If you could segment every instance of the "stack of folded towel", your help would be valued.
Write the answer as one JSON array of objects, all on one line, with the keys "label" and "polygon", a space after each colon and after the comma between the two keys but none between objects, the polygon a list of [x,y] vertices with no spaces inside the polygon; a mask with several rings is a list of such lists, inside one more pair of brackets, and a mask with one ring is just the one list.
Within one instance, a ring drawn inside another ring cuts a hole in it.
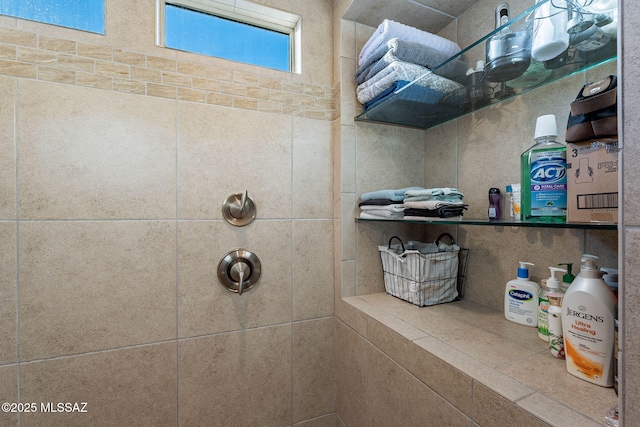
[{"label": "stack of folded towel", "polygon": [[362,194],[359,206],[361,210],[360,218],[371,219],[427,219],[460,217],[468,206],[462,202],[463,194],[454,188],[434,188],[428,189],[421,187],[408,187],[399,189],[380,190]]},{"label": "stack of folded towel", "polygon": [[433,189],[412,190],[406,191],[406,198],[402,201],[405,207],[404,214],[404,219],[420,219],[449,218],[462,216],[468,205],[464,204],[462,200],[464,195],[454,188],[431,188]]},{"label": "stack of folded towel", "polygon": [[447,59],[459,53],[461,49],[456,43],[436,35],[390,20],[384,20],[365,44],[359,56],[358,63],[359,67],[355,76],[358,100],[368,109],[390,94],[401,90],[414,80],[413,91],[420,91],[415,96],[423,98],[426,103],[436,103],[447,94],[461,88],[465,78],[466,66],[460,59],[450,61],[440,67]]}]

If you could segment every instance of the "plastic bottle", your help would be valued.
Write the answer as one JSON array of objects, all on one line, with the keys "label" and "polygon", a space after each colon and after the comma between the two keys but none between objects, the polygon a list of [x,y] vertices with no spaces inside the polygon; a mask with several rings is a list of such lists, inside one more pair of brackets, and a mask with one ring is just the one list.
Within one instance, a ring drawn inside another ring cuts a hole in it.
[{"label": "plastic bottle", "polygon": [[520,266],[518,269],[517,278],[506,283],[505,290],[504,310],[506,319],[526,326],[537,327],[537,322],[538,295],[541,288],[536,282],[529,280],[529,269],[525,266],[534,264],[527,262],[519,262]]},{"label": "plastic bottle", "polygon": [[575,275],[572,274],[572,269],[573,263],[562,263],[557,265],[562,266],[566,266],[567,273],[563,275],[562,279],[561,288],[565,293],[566,291],[575,278]]},{"label": "plastic bottle", "polygon": [[501,203],[501,219],[513,221],[513,209],[512,190],[511,186],[507,185],[505,189],[505,195]]},{"label": "plastic bottle", "polygon": [[549,302],[548,314],[549,334],[548,338],[550,353],[556,358],[565,360],[565,354],[562,325],[562,303],[564,294],[559,292],[552,292],[548,294]]},{"label": "plastic bottle", "polygon": [[581,271],[567,290],[562,305],[562,318],[567,370],[571,374],[586,381],[605,387],[613,387],[614,318],[615,308],[616,303],[614,294],[601,278],[595,263],[597,257],[585,254],[582,258]]},{"label": "plastic bottle", "polygon": [[561,292],[561,284],[560,280],[556,278],[556,272],[566,272],[565,269],[554,267],[549,267],[550,271],[550,276],[546,281],[546,285],[540,290],[538,300],[538,337],[544,341],[549,341],[548,316],[549,303],[548,294],[554,292],[556,293]]},{"label": "plastic bottle", "polygon": [[500,215],[501,211],[500,206],[500,190],[497,188],[490,188],[488,197],[489,197],[488,219],[493,220],[500,220],[501,216]]},{"label": "plastic bottle", "polygon": [[521,220],[521,183],[511,184],[512,192],[513,215],[516,222]]},{"label": "plastic bottle", "polygon": [[[543,62],[555,58],[564,52],[569,46],[569,40],[570,36],[567,31],[568,13],[567,2],[564,0],[555,0],[547,2],[536,9],[533,29],[532,56],[535,60]],[[542,0],[537,0],[538,3]]]},{"label": "plastic bottle", "polygon": [[555,115],[545,115],[537,118],[535,133],[535,139],[536,143],[521,155],[521,198],[522,220],[529,222],[560,223],[566,222],[567,200],[566,146],[556,141],[557,129]]}]

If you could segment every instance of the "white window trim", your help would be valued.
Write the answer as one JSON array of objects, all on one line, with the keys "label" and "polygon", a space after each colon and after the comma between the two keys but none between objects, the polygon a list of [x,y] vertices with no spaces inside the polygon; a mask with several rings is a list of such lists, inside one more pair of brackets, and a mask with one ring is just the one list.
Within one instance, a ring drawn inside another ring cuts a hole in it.
[{"label": "white window trim", "polygon": [[166,3],[172,4],[194,10],[272,30],[290,35],[290,66],[291,72],[301,73],[301,20],[300,16],[254,3],[244,0],[156,0],[156,44],[161,47],[165,47],[165,7]]}]

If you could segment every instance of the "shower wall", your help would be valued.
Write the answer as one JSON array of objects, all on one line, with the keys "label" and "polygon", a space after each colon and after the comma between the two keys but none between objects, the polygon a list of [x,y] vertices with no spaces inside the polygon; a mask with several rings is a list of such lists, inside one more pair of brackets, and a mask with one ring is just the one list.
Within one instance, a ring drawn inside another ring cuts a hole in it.
[{"label": "shower wall", "polygon": [[[302,74],[287,73],[156,47],[155,42],[155,1],[106,0],[106,32],[103,36],[0,16],[0,283],[0,401],[29,403],[0,414],[1,426],[108,425],[294,425],[333,426],[335,422],[334,351],[333,196],[333,135],[335,113],[332,56],[332,3],[321,0],[277,0],[261,2],[302,16]],[[236,247],[251,250],[262,260],[261,282],[241,296],[227,291],[217,282],[216,269],[219,259]],[[257,220],[245,227],[234,227],[222,219],[221,206],[226,196],[246,190],[257,205]],[[60,403],[78,403],[78,411],[51,413]]]}]

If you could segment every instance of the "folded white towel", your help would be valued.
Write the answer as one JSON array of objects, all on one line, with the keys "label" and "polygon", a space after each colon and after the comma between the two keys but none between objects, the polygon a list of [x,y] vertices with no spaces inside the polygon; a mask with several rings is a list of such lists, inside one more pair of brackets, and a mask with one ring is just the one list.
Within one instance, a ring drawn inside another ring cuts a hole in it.
[{"label": "folded white towel", "polygon": [[436,200],[424,200],[422,201],[407,201],[402,205],[406,208],[411,209],[425,209],[434,210],[446,206],[460,206],[465,204],[461,201],[454,201],[452,202]]},{"label": "folded white towel", "polygon": [[392,204],[388,205],[364,205],[360,206],[362,211],[367,211],[371,213],[370,211],[387,211],[397,213],[402,213],[405,208],[403,204]]},{"label": "folded white towel", "polygon": [[464,196],[457,188],[444,187],[440,188],[430,188],[419,190],[407,190],[405,193],[405,201],[412,199],[408,201],[429,200],[455,201],[464,197]]},{"label": "folded white towel", "polygon": [[381,210],[377,211],[362,211],[360,214],[360,218],[367,219],[399,219],[403,217],[403,213],[398,213]]},{"label": "folded white towel", "polygon": [[434,34],[403,24],[387,19],[385,19],[377,28],[373,35],[368,39],[360,53],[358,65],[361,66],[366,60],[377,48],[393,38],[398,38],[413,42],[425,44],[444,53],[448,56],[453,56],[461,51],[459,45],[454,42]]},{"label": "folded white towel", "polygon": [[370,101],[392,86],[396,81],[404,81],[413,82],[418,85],[430,88],[440,93],[442,98],[446,94],[454,91],[463,87],[462,85],[453,81],[433,73],[427,68],[407,62],[401,61],[394,61],[388,65],[374,76],[357,86],[357,97],[359,102],[364,104]]}]

